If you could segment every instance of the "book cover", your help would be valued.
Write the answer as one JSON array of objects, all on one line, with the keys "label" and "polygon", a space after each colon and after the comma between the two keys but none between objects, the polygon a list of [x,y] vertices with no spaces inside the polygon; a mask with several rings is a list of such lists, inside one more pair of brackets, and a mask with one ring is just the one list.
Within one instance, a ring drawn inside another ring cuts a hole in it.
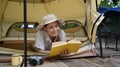
[{"label": "book cover", "polygon": [[63,50],[68,49],[69,52],[72,53],[77,52],[77,51],[80,47],[82,43],[80,41],[70,40],[72,41],[64,42],[56,42],[52,43],[51,51],[50,52],[50,56],[56,56],[60,54]]}]

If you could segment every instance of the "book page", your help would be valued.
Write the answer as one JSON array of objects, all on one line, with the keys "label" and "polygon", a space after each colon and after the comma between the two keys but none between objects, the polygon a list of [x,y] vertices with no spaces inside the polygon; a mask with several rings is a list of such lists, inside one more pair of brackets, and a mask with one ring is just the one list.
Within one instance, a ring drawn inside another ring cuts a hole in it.
[{"label": "book page", "polygon": [[53,43],[51,48],[50,55],[51,56],[56,56],[60,54],[61,52],[67,48],[67,42],[57,42]]},{"label": "book page", "polygon": [[52,43],[52,47],[54,47],[66,44],[68,42],[64,42],[60,41],[58,42],[54,42]]},{"label": "book page", "polygon": [[82,43],[78,40],[74,40],[76,39],[68,41],[68,47],[67,47],[70,53],[77,52],[80,47],[81,47]]}]

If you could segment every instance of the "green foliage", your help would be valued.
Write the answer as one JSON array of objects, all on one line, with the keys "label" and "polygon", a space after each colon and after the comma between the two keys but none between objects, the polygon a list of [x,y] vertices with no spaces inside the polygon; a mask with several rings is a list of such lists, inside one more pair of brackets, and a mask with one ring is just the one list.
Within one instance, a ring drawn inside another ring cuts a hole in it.
[{"label": "green foliage", "polygon": [[60,27],[63,29],[65,29],[74,28],[80,26],[78,24],[74,23],[66,23],[65,26]]},{"label": "green foliage", "polygon": [[100,4],[101,7],[114,7],[116,5],[112,2],[114,1],[106,0],[102,0]]},{"label": "green foliage", "polygon": [[22,25],[24,25],[19,23],[13,26],[15,28],[21,28]]},{"label": "green foliage", "polygon": [[112,0],[115,5],[117,5],[117,4],[120,0]]}]

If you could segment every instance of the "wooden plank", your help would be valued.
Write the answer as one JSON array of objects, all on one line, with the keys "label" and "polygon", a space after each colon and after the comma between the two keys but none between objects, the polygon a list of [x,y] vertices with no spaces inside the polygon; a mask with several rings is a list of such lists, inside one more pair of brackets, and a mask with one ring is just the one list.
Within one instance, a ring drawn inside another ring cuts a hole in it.
[{"label": "wooden plank", "polygon": [[87,62],[91,63],[103,66],[104,67],[118,67],[120,64],[115,62],[111,60],[109,59],[111,58],[100,59],[102,58],[88,58],[84,61],[89,61]]},{"label": "wooden plank", "polygon": [[80,59],[86,62],[94,65],[98,67],[105,67],[101,65],[90,61],[86,59]]},{"label": "wooden plank", "polygon": [[56,63],[55,64],[59,66],[57,67],[70,67],[64,63],[60,60],[58,60],[54,62]]},{"label": "wooden plank", "polygon": [[[57,61],[53,62],[49,62],[45,61],[43,64],[39,65],[33,66],[28,63],[27,66],[28,67],[61,67],[63,66],[59,66],[59,65],[55,63]],[[15,66],[11,65],[11,63],[0,63],[0,67],[19,67],[21,65]],[[60,62],[60,64],[61,64],[61,63]],[[23,64],[23,66],[24,66],[24,65]],[[65,65],[65,67],[66,67],[66,66]]]},{"label": "wooden plank", "polygon": [[112,57],[108,58],[105,59],[108,59],[111,66],[116,67],[120,67],[120,57],[118,58],[119,57],[115,58],[117,57]]},{"label": "wooden plank", "polygon": [[[7,48],[0,47],[0,53],[7,54],[15,54],[24,55],[24,51],[23,50],[19,50]],[[27,51],[28,55],[36,55],[47,56],[47,54],[39,53],[37,52]]]},{"label": "wooden plank", "polygon": [[[13,49],[24,50],[24,40],[4,40],[6,41],[1,41],[2,43],[1,42],[0,47],[11,48]],[[33,41],[31,40],[27,40],[27,47],[28,49],[27,50],[31,51],[31,49],[29,48],[32,43],[33,45]],[[19,47],[18,48],[18,46],[19,46]]]},{"label": "wooden plank", "polygon": [[104,59],[92,58],[91,58],[86,59],[90,62],[95,63],[93,64],[98,64],[104,67],[109,67],[108,61],[107,61]]},{"label": "wooden plank", "polygon": [[54,63],[56,62],[46,62],[41,65],[39,65],[37,66],[44,67],[60,67],[56,64]]},{"label": "wooden plank", "polygon": [[[82,60],[82,58],[80,59],[73,60],[74,63],[79,65],[79,66],[86,67],[96,67],[98,66],[90,63],[88,63]],[[82,64],[80,64],[80,63],[81,63]]]},{"label": "wooden plank", "polygon": [[70,67],[79,67],[79,66],[74,64],[72,61],[74,59],[69,59],[67,60],[62,60],[64,63]]},{"label": "wooden plank", "polygon": [[64,60],[62,61],[70,67],[96,67],[96,65],[88,63],[85,62],[80,59],[71,59],[67,60]]}]

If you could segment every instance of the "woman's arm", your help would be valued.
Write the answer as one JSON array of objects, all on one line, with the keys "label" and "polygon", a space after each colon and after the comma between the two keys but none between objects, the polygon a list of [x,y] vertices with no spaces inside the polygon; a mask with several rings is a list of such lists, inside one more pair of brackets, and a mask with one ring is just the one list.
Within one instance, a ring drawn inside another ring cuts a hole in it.
[{"label": "woman's arm", "polygon": [[36,35],[35,43],[34,47],[38,48],[39,49],[44,50],[45,49],[45,45],[44,41],[45,43],[44,38],[42,32],[43,31],[38,31]]},{"label": "woman's arm", "polygon": [[48,54],[50,54],[50,50],[38,50],[38,52]]},{"label": "woman's arm", "polygon": [[46,54],[50,54],[50,50],[43,50],[39,48],[35,47],[34,46],[34,50],[37,52]]}]

